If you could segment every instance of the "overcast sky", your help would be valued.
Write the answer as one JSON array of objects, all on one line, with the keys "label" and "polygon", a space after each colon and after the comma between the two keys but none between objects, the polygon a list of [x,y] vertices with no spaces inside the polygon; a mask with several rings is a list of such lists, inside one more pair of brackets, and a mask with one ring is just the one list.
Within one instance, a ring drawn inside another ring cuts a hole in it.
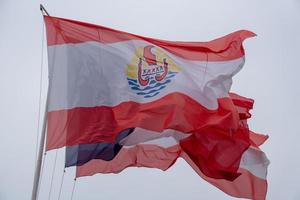
[{"label": "overcast sky", "polygon": [[[299,60],[300,54],[300,0],[191,0],[93,0],[80,1],[76,0],[51,0],[42,2],[51,15],[94,23],[146,36],[170,40],[207,41],[240,29],[249,29],[259,36],[245,41],[246,63],[243,69],[234,79],[232,90],[242,95],[255,99],[255,105],[250,123],[251,130],[267,134],[271,137],[262,147],[271,161],[268,177],[269,187],[267,199],[278,200],[286,199],[293,200],[300,200],[300,147],[299,142],[300,104],[300,85],[298,79],[300,72]],[[30,199],[33,178],[37,127],[38,123],[39,92],[42,46],[42,33],[43,23],[39,8],[40,1],[30,0],[25,1],[9,0],[0,0],[0,116],[0,200],[17,200]],[[180,159],[172,168],[165,172],[154,169],[130,168],[117,175],[97,175],[77,180],[74,196],[73,200],[92,199],[112,200],[119,199],[142,200],[164,199],[181,200],[234,199],[204,181],[194,172],[190,166]],[[54,164],[55,151],[47,153],[42,181],[40,199],[48,199],[51,175]],[[58,156],[51,199],[57,199],[63,168],[64,149],[57,150]],[[62,199],[70,199],[73,184],[74,170],[68,168],[63,187]],[[44,66],[42,89],[42,107],[44,107],[47,82],[47,65],[46,48],[44,48]]]}]

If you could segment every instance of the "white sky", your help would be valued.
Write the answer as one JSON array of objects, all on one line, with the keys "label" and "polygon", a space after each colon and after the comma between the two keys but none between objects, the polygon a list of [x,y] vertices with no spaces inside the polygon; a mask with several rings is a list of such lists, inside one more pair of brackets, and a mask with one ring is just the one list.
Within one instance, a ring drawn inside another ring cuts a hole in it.
[{"label": "white sky", "polygon": [[[267,199],[278,200],[284,199],[295,200],[300,199],[300,160],[299,130],[297,126],[300,121],[300,85],[297,80],[300,72],[298,59],[300,55],[300,0],[212,0],[208,1],[200,0],[112,0],[108,1],[92,0],[51,0],[42,2],[51,15],[74,19],[107,26],[141,35],[171,40],[207,41],[240,29],[247,29],[257,33],[258,37],[245,41],[246,63],[243,70],[235,77],[232,90],[242,95],[252,98],[256,101],[250,126],[254,131],[269,134],[270,138],[263,147],[271,162],[268,175],[269,187]],[[17,200],[30,199],[33,178],[38,108],[42,34],[42,19],[39,9],[39,1],[0,0],[0,122],[0,200]],[[155,169],[131,168],[117,175],[100,175],[78,179],[73,200],[90,200],[99,199],[110,200],[121,199],[136,200],[140,199],[147,200],[159,199],[170,200],[235,199],[225,194],[201,179],[184,161],[180,160],[169,170],[164,172]],[[40,199],[48,199],[51,172],[54,162],[55,150],[47,154]],[[63,169],[63,149],[58,151],[58,157],[51,199],[57,199],[60,181]],[[73,169],[67,170],[63,187],[62,199],[70,199],[74,173]],[[44,48],[43,99],[44,104],[47,83],[46,50]]]}]

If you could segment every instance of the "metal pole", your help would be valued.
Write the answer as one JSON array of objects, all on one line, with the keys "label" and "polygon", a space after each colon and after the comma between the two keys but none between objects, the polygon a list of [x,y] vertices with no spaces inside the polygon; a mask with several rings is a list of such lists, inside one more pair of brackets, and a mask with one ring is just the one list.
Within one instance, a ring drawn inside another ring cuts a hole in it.
[{"label": "metal pole", "polygon": [[[47,126],[47,114],[48,108],[49,90],[49,84],[47,92],[45,109],[43,119],[43,125],[41,134],[40,143],[37,161],[36,162],[36,167],[34,177],[33,187],[32,192],[31,200],[37,200],[38,191],[40,179],[41,170],[43,154],[44,150],[45,142],[45,138]],[[44,5],[40,4],[40,9],[43,15],[45,12],[49,17],[49,14],[43,6]],[[44,42],[43,40],[42,42]]]},{"label": "metal pole", "polygon": [[49,86],[48,89],[46,103],[43,120],[43,124],[41,136],[40,140],[40,144],[39,149],[38,158],[35,171],[34,178],[32,193],[31,200],[37,200],[38,189],[39,185],[41,170],[43,153],[45,144],[45,138],[47,126],[47,116],[48,104],[48,100]]}]

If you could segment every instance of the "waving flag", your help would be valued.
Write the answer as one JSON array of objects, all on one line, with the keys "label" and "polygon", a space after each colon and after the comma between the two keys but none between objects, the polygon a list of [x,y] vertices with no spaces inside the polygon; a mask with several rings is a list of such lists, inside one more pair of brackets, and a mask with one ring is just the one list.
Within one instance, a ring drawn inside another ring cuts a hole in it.
[{"label": "waving flag", "polygon": [[[228,95],[232,82],[232,78],[242,67],[244,63],[244,51],[242,43],[245,39],[254,36],[252,32],[243,30],[235,32],[221,38],[208,42],[173,42],[144,37],[100,26],[67,19],[45,16],[47,32],[49,67],[49,96],[48,113],[47,150],[55,149],[66,146],[66,166],[79,166],[84,167],[95,160],[112,164],[113,168],[115,160],[122,156],[139,154],[140,145],[149,142],[147,148],[158,148],[151,142],[156,141],[163,144],[159,147],[160,151],[170,150],[171,159],[166,155],[166,160],[174,160],[171,164],[163,164],[164,168],[168,168],[183,151],[198,169],[207,177],[232,181],[241,176],[239,170],[243,156],[252,144],[251,135],[236,106],[239,98],[235,101]],[[165,139],[176,144],[164,146]],[[147,165],[161,168],[150,160]],[[250,113],[244,113],[244,121]],[[129,161],[129,165],[138,165]]]},{"label": "waving flag", "polygon": [[[118,173],[127,168],[128,167],[142,167],[157,168],[162,170],[166,170],[174,164],[178,158],[182,158],[205,180],[231,196],[250,199],[263,200],[266,198],[267,188],[267,182],[266,178],[267,174],[267,169],[269,162],[266,156],[259,148],[260,145],[264,143],[267,138],[267,136],[259,134],[249,131],[251,141],[251,145],[243,154],[238,169],[240,176],[233,181],[229,181],[224,179],[216,179],[209,177],[202,173],[192,159],[182,149],[179,144],[180,140],[189,137],[189,135],[173,131],[168,130],[162,133],[154,134],[144,130],[139,130],[124,138],[120,143],[124,145],[120,152],[112,161],[108,162],[103,159],[98,159],[95,157],[84,165],[77,167],[77,177],[90,176],[99,173]],[[235,103],[236,107],[239,111],[240,121],[241,126],[247,129],[247,121],[251,116],[249,112],[253,105],[253,100],[242,97],[232,93],[229,95]]]},{"label": "waving flag", "polygon": [[[47,150],[82,143],[90,143],[102,141],[113,141],[118,133],[127,128],[138,127],[160,132],[167,128],[171,128],[179,131],[190,132],[220,117],[224,117],[222,112],[233,113],[226,100],[219,100],[224,102],[225,108],[221,111],[218,100],[228,95],[232,80],[232,76],[240,70],[244,63],[244,53],[241,42],[246,38],[255,35],[248,31],[239,31],[216,40],[204,43],[198,42],[171,42],[152,39],[134,35],[99,26],[63,19],[45,16],[47,29],[49,65],[50,88]],[[234,116],[228,118],[228,122],[232,121],[226,128],[231,128],[235,121]],[[196,109],[198,112],[189,112]],[[203,120],[198,120],[199,115]]]}]

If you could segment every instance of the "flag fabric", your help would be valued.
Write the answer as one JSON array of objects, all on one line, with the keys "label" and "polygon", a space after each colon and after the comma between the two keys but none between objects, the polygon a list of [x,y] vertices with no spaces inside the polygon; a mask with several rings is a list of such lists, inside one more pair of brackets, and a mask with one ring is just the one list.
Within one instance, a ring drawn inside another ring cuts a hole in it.
[{"label": "flag fabric", "polygon": [[[136,135],[132,134],[128,136],[121,141],[123,147],[119,153],[112,161],[108,162],[102,159],[94,159],[84,165],[77,167],[76,177],[91,176],[98,173],[118,173],[129,167],[145,167],[166,170],[174,164],[178,158],[183,158],[195,171],[201,177],[224,192],[235,197],[246,198],[258,200],[263,200],[266,198],[267,190],[267,182],[266,178],[267,174],[267,169],[269,162],[266,156],[259,148],[266,140],[269,137],[267,136],[249,131],[251,141],[251,145],[244,153],[239,164],[238,172],[241,175],[234,180],[230,181],[223,179],[217,179],[209,177],[202,173],[198,166],[193,161],[182,149],[179,144],[180,140],[189,137],[189,135],[169,130],[162,133],[159,133],[157,137],[147,131],[139,130]],[[232,93],[230,95],[239,111],[240,121],[243,126],[247,128],[247,122],[245,120],[250,118],[249,110],[253,107],[253,100],[242,97]]]},{"label": "flag fabric", "polygon": [[123,170],[129,167],[142,167],[155,168],[163,170],[166,170],[174,164],[178,158],[183,158],[199,175],[201,177],[224,192],[232,196],[237,197],[259,200],[263,200],[266,198],[267,188],[267,182],[266,178],[267,172],[267,167],[269,163],[264,153],[261,151],[252,147],[247,150],[243,155],[239,169],[240,176],[233,181],[229,181],[224,179],[215,179],[204,175],[189,157],[187,154],[182,151],[179,145],[167,146],[162,145],[168,140],[161,141],[157,140],[142,144],[134,145],[130,147],[123,147],[117,156],[111,162],[99,159],[94,159],[84,165],[77,167],[77,177],[90,176],[100,173],[119,173]]},{"label": "flag fabric", "polygon": [[105,27],[62,18],[44,16],[47,32],[49,75],[48,117],[46,150],[56,149],[66,146],[66,166],[77,166],[77,176],[84,176],[99,173],[117,173],[129,166],[140,166],[153,167],[165,170],[173,164],[178,157],[183,157],[197,172],[201,176],[214,180],[224,180],[233,182],[243,177],[242,166],[245,157],[252,148],[256,148],[265,140],[263,136],[253,133],[248,129],[247,120],[251,116],[249,112],[254,101],[233,94],[229,95],[233,77],[243,66],[245,61],[243,40],[256,35],[250,31],[242,30],[208,42],[174,42],[139,36]]},{"label": "flag fabric", "polygon": [[[184,132],[189,132],[208,123],[217,123],[218,119],[227,120],[228,126],[223,129],[236,128],[234,116],[227,116],[222,112],[233,113],[227,99],[233,76],[241,69],[244,63],[244,51],[242,47],[242,40],[255,35],[248,31],[239,31],[213,41],[204,43],[198,42],[170,42],[141,37],[103,27],[65,19],[45,16],[48,44],[50,88],[48,112],[48,127],[47,150],[83,143],[93,143],[101,141],[114,141],[117,134],[126,128],[139,127],[159,132],[169,128]],[[204,120],[197,120],[200,116]],[[198,112],[189,112],[196,109]],[[150,63],[154,60],[157,64]]]},{"label": "flag fabric", "polygon": [[[181,133],[177,131],[171,130],[166,130],[160,133],[155,133],[151,131],[139,128],[130,130],[131,134],[127,134],[115,143],[122,147],[128,148],[128,146],[132,146],[142,144],[153,144],[153,141],[162,141],[164,138],[167,146],[171,146],[179,143],[177,142],[191,136],[191,134],[187,134]],[[248,129],[247,121],[244,117],[249,111],[252,107],[253,100],[242,97],[232,93],[230,95],[233,101],[236,102],[236,107],[238,111],[239,109],[240,122],[244,128]],[[268,138],[266,136],[249,131],[250,136],[251,140],[252,146],[257,148]],[[107,160],[102,158],[97,158],[97,153],[92,152],[88,153],[84,150],[89,148],[85,148],[81,154],[84,158],[84,156],[88,157],[84,159],[87,162],[93,159],[98,159]],[[71,158],[71,150],[69,154],[67,150],[67,157],[69,155]],[[238,106],[239,102],[243,102],[242,106]],[[80,155],[81,149],[76,149]],[[95,144],[89,144],[92,148]],[[252,115],[248,115],[247,120]],[[79,166],[83,164],[75,164]],[[95,143],[100,144],[102,143]],[[161,145],[164,146],[165,144]],[[130,131],[125,131],[128,132]]]},{"label": "flag fabric", "polygon": [[127,129],[121,132],[116,139],[116,141],[112,143],[113,142],[104,142],[89,144],[81,144],[73,146],[67,146],[66,148],[65,167],[78,166],[82,165],[93,159],[100,159],[108,161],[112,160],[118,153],[122,147],[119,143],[121,140],[133,132],[134,130],[132,127],[131,129]]}]

